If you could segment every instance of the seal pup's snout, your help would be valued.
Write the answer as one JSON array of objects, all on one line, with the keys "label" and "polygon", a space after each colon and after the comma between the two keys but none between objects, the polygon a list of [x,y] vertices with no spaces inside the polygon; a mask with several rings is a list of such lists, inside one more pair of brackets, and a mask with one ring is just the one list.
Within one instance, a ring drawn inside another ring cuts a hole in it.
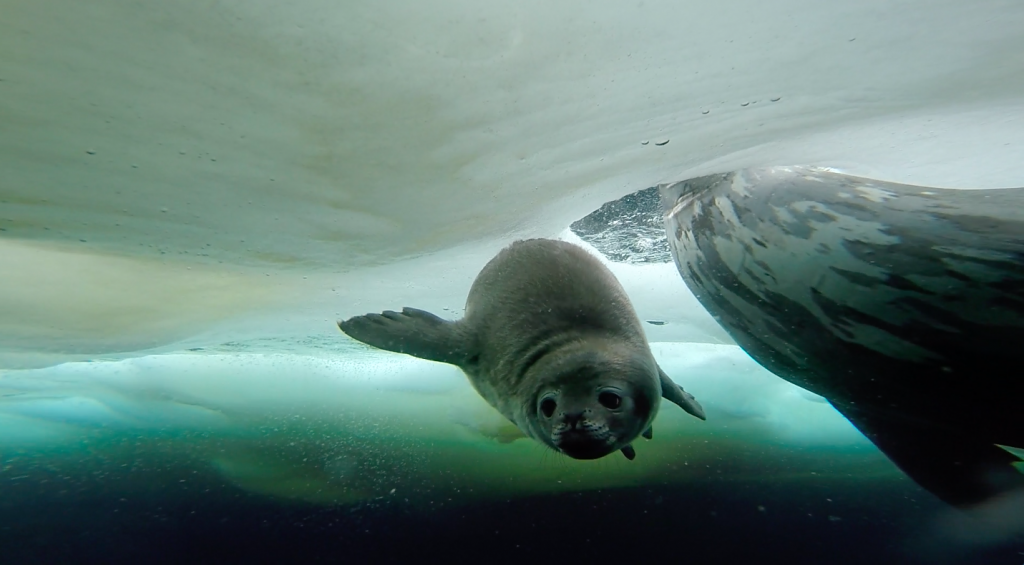
[{"label": "seal pup's snout", "polygon": [[576,430],[583,419],[585,413],[581,412],[577,412],[575,413],[564,413],[562,417],[562,421],[563,425],[567,426],[569,430]]},{"label": "seal pup's snout", "polygon": [[543,398],[538,406],[540,415],[547,421],[550,436],[550,446],[575,459],[597,459],[614,451],[615,438],[607,426],[603,424],[591,408],[556,393]]}]

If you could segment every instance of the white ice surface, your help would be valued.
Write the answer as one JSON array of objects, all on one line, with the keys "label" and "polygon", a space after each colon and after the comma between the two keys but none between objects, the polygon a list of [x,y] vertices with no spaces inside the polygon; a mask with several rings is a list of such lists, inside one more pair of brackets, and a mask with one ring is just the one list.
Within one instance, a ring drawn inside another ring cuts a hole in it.
[{"label": "white ice surface", "polygon": [[[1006,0],[716,1],[476,1],[338,3],[325,0],[195,2],[187,0],[5,0],[0,3],[0,268],[0,367],[38,367],[62,361],[258,339],[264,344],[331,336],[334,316],[406,304],[458,309],[472,277],[491,254],[516,236],[552,236],[602,203],[657,183],[747,166],[814,164],[896,181],[965,188],[1024,185],[1024,4]],[[640,292],[635,298],[644,317],[670,316],[679,321],[652,332],[667,340],[722,341],[705,319],[681,323],[690,298],[655,304]]]}]

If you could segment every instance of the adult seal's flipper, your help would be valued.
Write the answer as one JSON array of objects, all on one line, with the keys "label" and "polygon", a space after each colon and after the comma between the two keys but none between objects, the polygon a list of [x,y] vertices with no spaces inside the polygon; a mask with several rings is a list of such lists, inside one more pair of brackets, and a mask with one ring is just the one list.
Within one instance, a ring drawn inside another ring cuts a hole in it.
[{"label": "adult seal's flipper", "polygon": [[666,375],[659,367],[662,395],[665,399],[677,405],[690,414],[702,420],[706,420],[706,416],[701,406],[692,395],[686,392]]},{"label": "adult seal's flipper", "polygon": [[401,312],[385,311],[380,314],[368,314],[337,322],[338,326],[344,333],[357,340],[372,346],[389,351],[408,354],[419,358],[462,366],[469,360],[470,356],[466,346],[466,338],[459,333],[457,323],[445,320],[425,311],[406,307]]},{"label": "adult seal's flipper", "polygon": [[852,423],[886,455],[891,461],[919,485],[949,504],[960,507],[969,507],[1005,493],[1024,488],[1024,475],[1013,466],[1022,459],[994,444],[924,424],[873,415],[857,409],[833,403],[834,407]]}]

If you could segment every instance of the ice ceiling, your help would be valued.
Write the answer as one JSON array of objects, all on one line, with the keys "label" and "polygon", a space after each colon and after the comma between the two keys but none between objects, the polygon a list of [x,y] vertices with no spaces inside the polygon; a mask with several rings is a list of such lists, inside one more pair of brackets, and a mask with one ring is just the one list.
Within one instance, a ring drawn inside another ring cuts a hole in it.
[{"label": "ice ceiling", "polygon": [[[425,309],[459,309],[472,278],[487,256],[516,236],[553,236],[603,203],[661,182],[758,165],[816,164],[899,182],[959,188],[1024,186],[1024,5],[1014,1],[864,0],[842,2],[729,0],[710,2],[478,1],[341,3],[322,0],[267,1],[1,0],[0,16],[0,367],[13,368],[238,340],[335,337],[334,318],[413,302]],[[703,312],[674,306],[690,333],[663,335],[664,340],[715,341],[715,328]],[[639,311],[644,318],[663,316],[652,294]]]}]

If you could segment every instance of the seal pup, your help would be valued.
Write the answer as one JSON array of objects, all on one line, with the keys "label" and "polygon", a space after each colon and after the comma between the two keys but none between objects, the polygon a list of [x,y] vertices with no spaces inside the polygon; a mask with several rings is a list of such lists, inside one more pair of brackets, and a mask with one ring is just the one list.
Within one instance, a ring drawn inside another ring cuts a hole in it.
[{"label": "seal pup", "polygon": [[1024,475],[1015,469],[1021,459],[1000,446],[1024,447],[1024,414],[1019,396],[1024,338],[1024,189],[958,190],[919,187],[862,178],[816,168],[774,167],[701,177],[661,187],[668,241],[679,272],[693,293],[731,336],[757,362],[780,377],[824,397],[914,481],[950,504],[965,508],[1024,488]]},{"label": "seal pup", "polygon": [[706,419],[700,404],[666,375],[653,358],[640,321],[619,282],[600,261],[578,246],[558,240],[534,239],[514,242],[491,259],[475,279],[467,299],[464,318],[452,322],[415,308],[358,316],[337,323],[340,329],[350,337],[377,348],[459,366],[479,394],[526,435],[574,459],[595,459],[619,450],[631,461],[636,455],[631,444],[637,436],[652,437],[651,425],[663,397],[701,420]]}]

